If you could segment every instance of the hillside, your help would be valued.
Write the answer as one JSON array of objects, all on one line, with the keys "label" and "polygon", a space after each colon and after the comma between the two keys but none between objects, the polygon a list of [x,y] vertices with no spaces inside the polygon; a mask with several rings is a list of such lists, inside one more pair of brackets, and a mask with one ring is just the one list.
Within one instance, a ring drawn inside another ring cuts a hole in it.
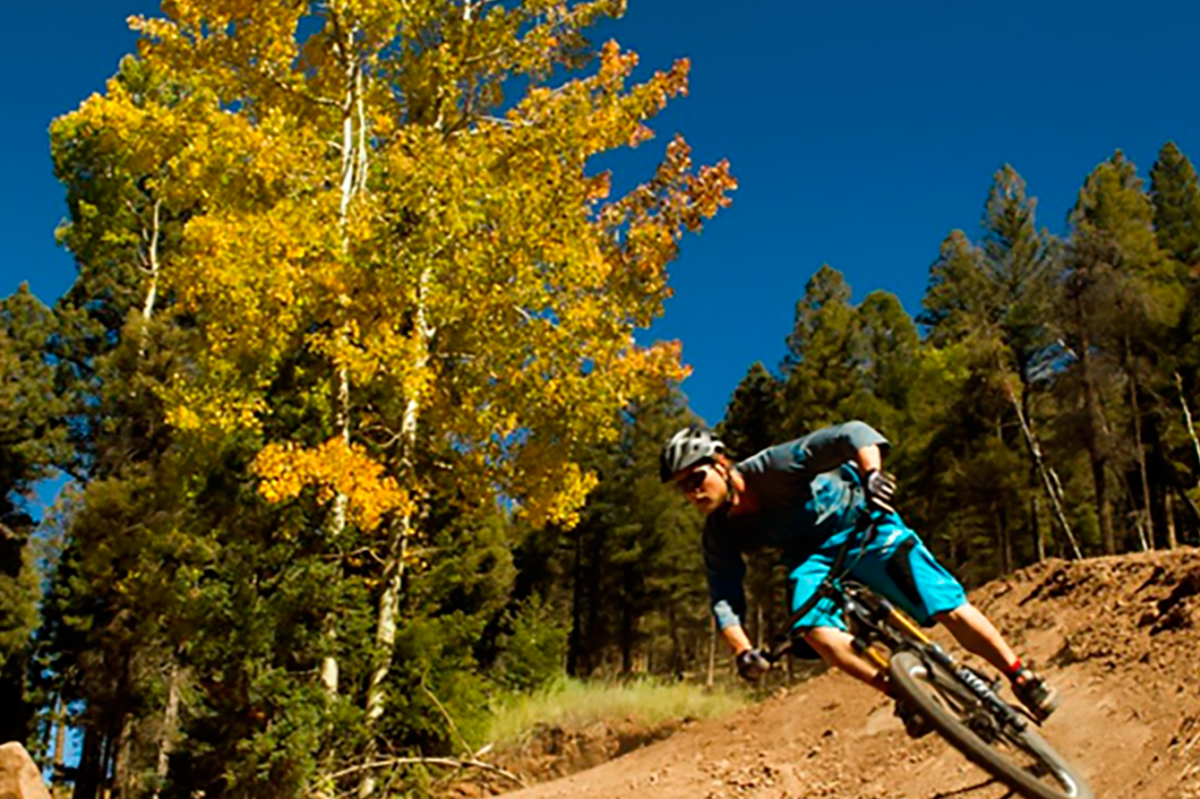
[{"label": "hillside", "polygon": [[[1062,706],[1046,726],[1045,735],[1083,770],[1099,797],[1200,798],[1200,601],[1200,550],[1092,559],[1081,562],[1048,561],[987,585],[972,594],[1028,659],[1039,665],[1065,693]],[[778,799],[834,797],[838,799],[999,799],[1007,793],[934,735],[917,743],[907,739],[887,703],[841,674],[828,673],[720,721],[689,725],[667,739],[573,776],[505,795],[507,799],[634,799]]]}]

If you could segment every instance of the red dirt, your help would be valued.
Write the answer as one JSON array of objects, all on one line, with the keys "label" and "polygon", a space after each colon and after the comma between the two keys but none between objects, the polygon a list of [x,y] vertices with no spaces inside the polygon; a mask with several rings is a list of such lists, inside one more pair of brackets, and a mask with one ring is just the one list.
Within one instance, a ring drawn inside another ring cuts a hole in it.
[{"label": "red dirt", "polygon": [[[1045,727],[1044,735],[1085,774],[1099,798],[1200,799],[1200,672],[1194,652],[1200,640],[1200,549],[1078,561],[1048,561],[987,585],[972,593],[972,600],[994,620],[1025,658],[1038,664],[1064,694],[1063,704]],[[883,698],[839,673],[828,673],[721,720],[688,724],[668,738],[571,776],[505,795],[506,799],[778,799],[835,797],[839,799],[1001,799],[1007,792],[934,735],[917,742],[908,739]]]}]

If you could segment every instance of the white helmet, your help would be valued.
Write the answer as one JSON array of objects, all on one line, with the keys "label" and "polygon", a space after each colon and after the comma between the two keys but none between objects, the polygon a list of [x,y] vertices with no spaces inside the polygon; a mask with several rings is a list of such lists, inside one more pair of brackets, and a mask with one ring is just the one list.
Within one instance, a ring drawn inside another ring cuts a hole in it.
[{"label": "white helmet", "polygon": [[670,481],[675,474],[698,463],[713,460],[715,455],[725,451],[725,445],[709,431],[695,426],[690,426],[675,433],[664,446],[660,456],[660,479],[665,483]]}]

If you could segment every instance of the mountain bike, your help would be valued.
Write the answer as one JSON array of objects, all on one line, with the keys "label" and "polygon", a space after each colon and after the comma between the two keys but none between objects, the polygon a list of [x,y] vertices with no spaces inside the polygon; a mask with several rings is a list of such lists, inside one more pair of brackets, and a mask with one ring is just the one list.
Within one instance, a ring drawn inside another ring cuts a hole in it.
[{"label": "mountain bike", "polygon": [[[856,651],[887,672],[894,690],[911,709],[921,714],[945,740],[1003,784],[1029,799],[1094,799],[1094,794],[1080,775],[1037,731],[1037,722],[1023,708],[1005,701],[999,694],[1000,682],[957,660],[927,636],[915,622],[894,605],[849,577],[854,564],[844,565],[858,538],[867,543],[876,531],[866,516],[848,537],[830,571],[813,596],[793,616],[800,619],[824,599],[841,608]],[[769,661],[779,661],[792,649],[792,638],[783,638],[765,655]]]}]

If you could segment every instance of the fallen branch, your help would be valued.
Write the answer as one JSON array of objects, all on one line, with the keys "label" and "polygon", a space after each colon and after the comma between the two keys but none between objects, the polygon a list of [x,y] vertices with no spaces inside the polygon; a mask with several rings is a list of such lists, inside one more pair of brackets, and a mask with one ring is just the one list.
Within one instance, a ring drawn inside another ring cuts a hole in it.
[{"label": "fallen branch", "polygon": [[348,767],[325,777],[330,780],[334,780],[363,771],[393,767],[403,765],[431,765],[452,768],[461,768],[472,767],[495,773],[510,780],[521,787],[527,787],[527,783],[517,775],[495,765],[474,759],[463,759],[439,757],[397,757]]}]

